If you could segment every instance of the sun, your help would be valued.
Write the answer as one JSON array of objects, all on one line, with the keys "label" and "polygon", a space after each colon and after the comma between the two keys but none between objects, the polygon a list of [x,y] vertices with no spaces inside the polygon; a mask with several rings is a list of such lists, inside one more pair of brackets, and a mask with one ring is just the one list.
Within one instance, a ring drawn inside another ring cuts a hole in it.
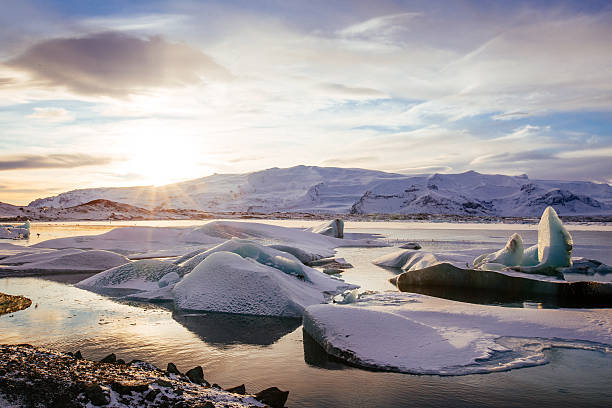
[{"label": "sun", "polygon": [[120,164],[120,172],[141,180],[142,184],[158,186],[200,177],[210,173],[210,168],[204,164],[204,157],[195,145],[183,143],[175,138],[163,137],[134,138],[122,149],[125,161]]}]

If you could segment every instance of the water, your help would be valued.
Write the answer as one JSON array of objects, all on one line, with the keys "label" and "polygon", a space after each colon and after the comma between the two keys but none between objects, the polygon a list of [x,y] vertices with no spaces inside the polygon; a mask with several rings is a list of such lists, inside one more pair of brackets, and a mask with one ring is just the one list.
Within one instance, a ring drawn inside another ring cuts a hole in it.
[{"label": "water", "polygon": [[[423,376],[369,371],[351,367],[330,358],[310,339],[304,336],[299,320],[237,316],[210,313],[196,314],[179,314],[164,306],[121,302],[70,286],[87,275],[49,277],[54,280],[35,278],[0,278],[0,292],[25,295],[33,300],[33,306],[26,310],[0,317],[0,343],[29,343],[65,351],[81,350],[86,358],[100,359],[112,351],[125,360],[143,359],[164,368],[171,360],[183,371],[200,364],[208,380],[229,388],[244,382],[251,393],[273,385],[291,391],[287,405],[293,407],[351,407],[356,406],[401,407],[405,406],[426,407],[442,406],[475,407],[495,406],[504,407],[612,406],[612,390],[609,383],[612,372],[612,355],[583,350],[555,349],[547,352],[550,364],[502,373],[453,377]],[[463,241],[478,242],[480,246],[494,249],[505,242],[510,231],[503,227],[499,229],[400,228],[395,224],[388,228],[353,228],[346,232],[378,232],[389,240],[407,240],[421,242],[424,249],[442,246],[464,245]],[[345,279],[374,290],[394,289],[387,281],[395,272],[371,265],[371,259],[394,250],[390,248],[340,248],[337,253],[356,266],[343,273]],[[594,258],[610,263],[610,231],[572,231],[577,246],[575,254],[580,256],[580,251],[592,253]],[[529,230],[521,232],[535,241]],[[75,230],[81,232],[90,227],[82,226]]]}]

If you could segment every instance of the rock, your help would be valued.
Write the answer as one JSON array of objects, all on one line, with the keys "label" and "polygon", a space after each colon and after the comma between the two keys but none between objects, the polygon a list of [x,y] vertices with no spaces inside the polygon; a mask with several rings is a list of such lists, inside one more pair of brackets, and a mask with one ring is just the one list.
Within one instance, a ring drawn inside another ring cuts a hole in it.
[{"label": "rock", "polygon": [[273,408],[283,408],[287,400],[290,391],[281,391],[276,387],[272,387],[261,391],[254,396],[257,400],[263,403],[268,405]]},{"label": "rock", "polygon": [[164,380],[160,378],[156,380],[155,379],[155,383],[159,385],[161,387],[168,388],[172,387],[172,383],[169,381]]},{"label": "rock", "polygon": [[114,353],[112,353],[108,355],[101,360],[100,361],[100,362],[105,363],[114,363],[117,361],[116,356]]},{"label": "rock", "polygon": [[126,364],[125,360],[121,359],[117,359],[116,364],[126,365],[124,364]]},{"label": "rock", "polygon": [[150,382],[136,381],[130,381],[132,382],[124,381],[121,382],[115,381],[110,384],[110,388],[121,395],[127,395],[133,392],[141,393],[148,390]]},{"label": "rock", "polygon": [[226,389],[226,391],[238,394],[245,395],[246,393],[245,383],[235,387],[233,387]]},{"label": "rock", "polygon": [[77,350],[74,354],[74,358],[78,360],[82,360],[83,358],[82,354],[81,354],[80,350]]},{"label": "rock", "polygon": [[102,388],[99,384],[91,384],[84,389],[84,394],[91,403],[96,406],[102,406],[106,405],[110,403],[110,398]]},{"label": "rock", "polygon": [[173,362],[169,362],[167,366],[166,372],[170,374],[181,375],[181,373]]},{"label": "rock", "polygon": [[201,366],[197,366],[187,371],[185,374],[193,383],[200,384],[204,384],[208,385],[204,378],[203,374],[203,370]]},{"label": "rock", "polygon": [[203,408],[215,408],[215,404],[210,401],[207,401],[203,404],[198,406],[198,407]]},{"label": "rock", "polygon": [[339,274],[343,272],[343,270],[335,268],[326,268],[322,271],[326,274],[331,275],[335,275]]},{"label": "rock", "polygon": [[409,242],[411,243],[406,243],[402,245],[399,246],[399,248],[406,249],[410,249],[417,250],[422,248],[420,244],[413,242]]},{"label": "rock", "polygon": [[151,389],[144,397],[146,401],[153,402],[156,398],[157,396],[160,392],[160,390],[155,389]]}]

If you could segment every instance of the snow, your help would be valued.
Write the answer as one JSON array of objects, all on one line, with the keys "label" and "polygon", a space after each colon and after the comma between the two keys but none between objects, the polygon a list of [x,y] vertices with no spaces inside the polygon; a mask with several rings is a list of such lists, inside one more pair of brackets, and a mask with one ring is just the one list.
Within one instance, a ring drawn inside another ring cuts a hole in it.
[{"label": "snow", "polygon": [[[174,276],[169,274],[176,274],[177,279],[172,283],[178,281],[183,274],[182,268],[169,262],[165,262],[160,260],[149,259],[147,260],[140,260],[124,264],[101,272],[78,283],[76,286],[87,289],[96,290],[111,288],[146,290],[154,290],[161,286],[166,286],[173,280]],[[160,280],[165,279],[163,284]]]},{"label": "snow", "polygon": [[7,257],[1,260],[0,259],[0,264],[5,265],[18,265],[35,262],[41,262],[56,258],[61,256],[83,252],[83,250],[74,248],[66,248],[68,249],[56,250],[48,250],[44,252],[34,253],[22,253]]},{"label": "snow", "polygon": [[253,241],[244,239],[233,238],[207,251],[201,253],[181,264],[185,270],[190,271],[211,255],[218,252],[231,252],[239,255],[245,258],[250,258],[260,263],[274,268],[308,282],[315,282],[326,290],[335,291],[338,285],[337,281],[329,278],[323,275],[318,271],[303,264],[291,254],[269,247],[263,246]]},{"label": "snow", "polygon": [[355,303],[348,305],[325,304],[308,307],[304,315],[304,330],[318,342],[328,353],[358,366],[418,374],[459,375],[509,370],[514,368],[544,364],[548,361],[542,350],[555,346],[580,348],[610,352],[612,345],[612,311],[608,309],[524,309],[468,304],[416,294],[402,293],[386,293],[363,296]]},{"label": "snow", "polygon": [[334,248],[342,246],[386,246],[384,242],[374,239],[340,239],[301,230],[272,225],[250,222],[228,221],[213,221],[201,226],[181,227],[120,227],[103,234],[53,239],[33,245],[37,248],[72,248],[108,250],[124,254],[133,259],[156,257],[182,256],[189,253],[198,253],[234,237],[252,239],[265,245],[280,244],[298,248],[315,256],[327,257],[334,254]]},{"label": "snow", "polygon": [[486,264],[499,264],[505,266],[515,266],[520,265],[523,260],[524,253],[523,240],[519,234],[515,233],[510,238],[506,244],[505,247],[496,252],[486,255],[481,255],[474,260],[473,264],[476,269],[486,269]]},{"label": "snow", "polygon": [[100,250],[90,250],[71,253],[57,254],[52,252],[39,255],[44,259],[16,266],[8,266],[0,267],[0,272],[23,273],[81,272],[99,272],[129,262],[129,259],[119,254],[113,252]]},{"label": "snow", "polygon": [[[306,166],[297,166],[283,169],[275,168],[244,174],[219,174],[180,183],[156,187],[102,188],[74,190],[55,196],[36,200],[29,204],[33,207],[70,207],[98,199],[105,199],[149,209],[160,207],[221,212],[236,211],[270,213],[278,211],[289,212],[310,212],[332,214],[350,213],[361,214],[383,213],[416,214],[420,213],[441,214],[515,216],[538,216],[550,204],[563,215],[612,214],[612,187],[607,184],[577,181],[532,180],[522,176],[512,176],[481,174],[473,171],[459,174],[438,174],[413,176],[369,170]],[[14,213],[19,209],[11,208],[7,212]]]},{"label": "snow", "polygon": [[[330,287],[317,284],[325,279],[334,280],[323,275],[313,283],[303,281],[278,269],[262,264],[250,258],[244,258],[232,252],[219,251],[209,255],[178,283],[174,286],[173,293],[176,306],[182,309],[272,316],[301,317],[305,307],[314,304],[324,303],[327,299],[324,293]],[[350,287],[340,281],[333,281],[337,289]]]}]

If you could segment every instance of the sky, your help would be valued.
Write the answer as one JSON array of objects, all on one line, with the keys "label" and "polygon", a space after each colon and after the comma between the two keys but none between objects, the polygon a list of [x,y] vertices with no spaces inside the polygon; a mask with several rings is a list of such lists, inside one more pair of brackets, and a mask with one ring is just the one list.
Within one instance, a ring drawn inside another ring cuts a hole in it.
[{"label": "sky", "polygon": [[408,174],[478,172],[515,175],[525,174],[534,179],[587,180],[612,184],[612,4],[608,1],[527,2],[497,1],[292,1],[288,0],[160,1],[3,0],[0,16],[0,201],[23,205],[34,199],[74,189],[107,186],[160,185],[222,173],[239,173],[300,164],[374,169]]}]

